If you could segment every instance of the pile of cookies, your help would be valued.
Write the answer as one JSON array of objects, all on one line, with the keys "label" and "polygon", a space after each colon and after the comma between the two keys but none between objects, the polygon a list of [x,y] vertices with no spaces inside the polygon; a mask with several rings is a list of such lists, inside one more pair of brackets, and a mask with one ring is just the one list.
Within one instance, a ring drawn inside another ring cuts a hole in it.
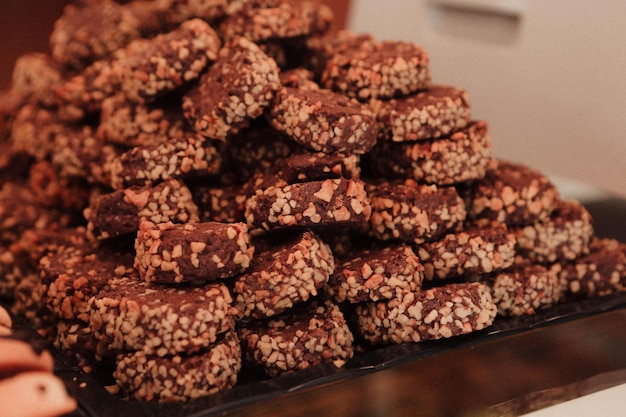
[{"label": "pile of cookies", "polygon": [[136,0],[122,4],[109,0],[89,1],[67,6],[50,36],[50,54],[30,53],[16,61],[12,88],[0,95],[0,296],[55,346],[76,356],[86,371],[110,363],[121,395],[147,401],[185,401],[234,387],[242,368],[251,366],[272,377],[322,364],[345,365],[357,352],[388,344],[446,338],[488,328],[497,317],[531,314],[572,297],[591,297],[624,290],[626,283],[626,245],[594,236],[590,215],[578,201],[564,201],[547,177],[525,165],[493,157],[488,122],[473,119],[466,90],[431,82],[428,52],[414,43],[375,40],[371,35],[334,30],[331,10],[315,0]]}]

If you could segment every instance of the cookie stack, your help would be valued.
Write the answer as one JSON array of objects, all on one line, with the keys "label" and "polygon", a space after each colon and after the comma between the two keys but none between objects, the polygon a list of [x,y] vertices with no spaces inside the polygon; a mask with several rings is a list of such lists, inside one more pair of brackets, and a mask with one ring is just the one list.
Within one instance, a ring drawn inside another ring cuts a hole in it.
[{"label": "cookie stack", "polygon": [[51,54],[28,54],[16,62],[13,88],[0,96],[0,245],[0,294],[48,340],[77,356],[85,370],[111,363],[121,395],[147,401],[185,401],[236,386],[241,368],[251,366],[272,377],[324,364],[342,367],[358,352],[381,345],[451,337],[488,328],[498,316],[531,314],[576,294],[592,297],[625,289],[625,244],[594,237],[589,214],[577,201],[564,201],[546,177],[526,166],[493,157],[487,121],[472,119],[469,96],[465,89],[432,83],[427,52],[418,45],[332,29],[331,10],[314,0],[247,0],[227,1],[165,0],[118,3],[108,0],[68,6],[50,36]]}]

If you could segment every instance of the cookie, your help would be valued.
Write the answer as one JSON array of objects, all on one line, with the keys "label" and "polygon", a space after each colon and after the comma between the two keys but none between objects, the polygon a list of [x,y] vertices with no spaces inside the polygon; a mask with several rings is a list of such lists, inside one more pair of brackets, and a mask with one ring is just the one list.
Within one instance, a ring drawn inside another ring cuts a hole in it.
[{"label": "cookie", "polygon": [[100,240],[137,233],[140,219],[146,219],[156,223],[161,223],[170,221],[176,223],[196,223],[198,219],[198,211],[190,191],[181,181],[170,179],[153,186],[133,186],[122,190],[118,190],[98,196],[84,211],[88,233],[94,238]]},{"label": "cookie", "polygon": [[121,59],[116,62],[116,69],[120,82],[121,89],[130,100],[141,103],[151,101],[190,83],[199,78],[204,69],[216,60],[221,46],[221,42],[217,34],[207,23],[200,19],[191,19],[184,22],[177,28],[170,32],[158,35],[148,42],[141,40],[136,43],[140,46],[136,52],[128,55],[126,59]]},{"label": "cookie", "polygon": [[557,205],[558,197],[558,190],[546,176],[534,169],[519,163],[501,160],[493,160],[484,178],[476,182],[472,188],[468,217],[477,224],[488,224],[494,221],[505,223],[510,226],[520,226],[532,224],[548,218]]},{"label": "cookie", "polygon": [[269,117],[272,124],[276,129],[285,133],[298,143],[311,150],[329,153],[352,153],[363,154],[370,150],[376,142],[377,128],[377,122],[375,114],[365,106],[342,95],[325,89],[314,89],[314,90],[285,87],[277,92],[274,102],[270,110]]},{"label": "cookie", "polygon": [[232,300],[229,290],[222,283],[191,287],[164,286],[146,283],[136,276],[130,275],[111,282],[90,300],[91,310],[89,321],[96,337],[107,349],[118,351],[122,350],[141,351],[148,355],[164,356],[179,353],[192,353],[201,351],[217,341],[219,335],[233,329],[236,310],[231,305]]},{"label": "cookie", "polygon": [[382,41],[373,43],[371,48],[346,49],[334,54],[327,62],[321,78],[321,85],[325,87],[362,101],[366,101],[373,98],[387,99],[414,93],[429,86],[431,80],[429,64],[430,59],[428,53],[420,46],[412,43],[400,41]]},{"label": "cookie", "polygon": [[610,238],[601,238],[593,237],[589,245],[589,253],[580,257],[573,261],[563,263],[558,274],[565,292],[576,297],[586,297],[601,296],[626,290],[626,244]]},{"label": "cookie", "polygon": [[124,94],[120,93],[105,99],[101,102],[100,119],[96,135],[106,141],[130,147],[161,144],[171,139],[179,139],[184,136],[185,126],[179,101],[167,98],[153,103],[137,103],[127,100]]},{"label": "cookie", "polygon": [[108,366],[112,361],[115,354],[107,349],[95,336],[93,330],[88,322],[80,320],[65,320],[61,319],[56,321],[56,336],[53,345],[62,352],[75,358],[80,369],[87,373],[91,373],[100,366]]},{"label": "cookie", "polygon": [[344,366],[347,360],[351,359],[355,353],[353,345],[354,337],[346,322],[344,315],[337,306],[329,302],[306,303],[296,310],[287,312],[270,320],[247,323],[239,329],[242,341],[244,355],[246,359],[269,376],[276,376],[310,368],[317,365],[331,363],[339,368]]},{"label": "cookie", "polygon": [[378,116],[381,139],[396,142],[413,141],[446,137],[459,130],[466,128],[471,123],[471,112],[468,92],[463,89],[441,84],[435,84],[417,93],[389,100],[373,100],[370,105]]},{"label": "cookie", "polygon": [[245,223],[220,223],[216,222],[176,224],[169,222],[156,224],[142,219],[135,242],[135,259],[134,264],[144,281],[171,284],[188,283],[199,284],[235,276],[245,271],[250,265],[254,252]]},{"label": "cookie", "polygon": [[112,0],[104,0],[78,5],[68,4],[64,9],[62,16],[56,20],[49,40],[52,57],[62,66],[73,70],[80,70],[92,62],[109,54],[114,51],[123,47],[136,38],[140,37],[139,23],[128,10]]},{"label": "cookie", "polygon": [[224,38],[229,39],[236,37],[244,37],[256,43],[274,39],[280,39],[302,37],[324,33],[330,28],[333,17],[332,10],[327,5],[317,1],[304,0],[297,2],[281,2],[278,6],[255,9],[251,8],[246,8],[237,13],[230,16],[221,23],[220,32]]},{"label": "cookie", "polygon": [[419,259],[409,245],[401,244],[379,248],[356,251],[342,257],[342,262],[338,261],[334,272],[330,277],[324,288],[326,293],[338,303],[347,301],[353,304],[366,301],[378,301],[401,297],[406,293],[420,290],[424,277],[424,268]]},{"label": "cookie", "polygon": [[219,173],[221,166],[221,153],[212,141],[198,134],[188,134],[179,139],[171,139],[161,144],[137,146],[125,152],[111,162],[111,186],[115,189],[121,189],[136,185],[143,186],[149,186],[171,178],[187,181],[200,178],[204,178]]},{"label": "cookie", "polygon": [[193,355],[179,354],[164,356],[149,355],[142,351],[119,354],[116,361],[116,367],[113,373],[113,377],[125,396],[141,401],[170,402],[180,402],[193,400],[231,388],[237,383],[238,375],[242,365],[241,346],[236,332],[228,331],[212,344],[203,350]]},{"label": "cookie", "polygon": [[388,182],[375,185],[369,184],[367,191],[372,209],[369,225],[369,232],[377,238],[385,241],[394,240],[418,244],[438,239],[462,226],[466,216],[465,204],[455,189],[450,187],[438,187],[434,185],[421,185],[411,181],[406,181],[402,183],[392,183]]},{"label": "cookie", "polygon": [[330,31],[322,35],[313,35],[306,38],[305,43],[305,48],[306,52],[303,58],[303,66],[311,71],[314,75],[314,81],[320,81],[327,63],[334,55],[353,50],[370,51],[374,50],[375,46],[375,42],[373,36],[368,33],[356,33],[349,30],[341,29],[343,30]]},{"label": "cookie", "polygon": [[360,176],[359,155],[353,154],[330,154],[322,152],[298,152],[277,161],[272,171],[277,177],[289,184],[299,182],[318,181],[328,179],[344,178],[349,179],[359,179]]},{"label": "cookie", "polygon": [[34,162],[29,170],[28,181],[28,185],[33,192],[37,202],[43,206],[60,209],[69,212],[76,213],[75,218],[81,217],[82,210],[88,205],[93,192],[92,188],[88,182],[83,178],[75,176],[62,176],[58,169],[50,162],[46,160]]},{"label": "cookie", "polygon": [[237,184],[231,185],[225,185],[217,184],[213,185],[199,184],[190,185],[193,198],[193,200],[198,208],[198,214],[200,222],[221,222],[226,223],[245,222],[244,212],[245,208],[245,202],[249,195],[243,189],[243,187]]},{"label": "cookie", "polygon": [[322,226],[340,226],[363,227],[369,219],[371,214],[371,207],[364,188],[364,184],[359,180],[350,180],[342,178],[285,185],[287,186],[273,186],[258,191],[246,201],[245,218],[250,229],[264,231],[293,226],[310,227],[314,228]]},{"label": "cookie", "polygon": [[450,136],[429,140],[405,142],[379,141],[378,145],[368,156],[367,166],[363,169],[386,178],[412,178],[419,182],[440,185],[451,185],[478,180],[485,176],[492,158],[492,149],[490,136],[487,123],[483,121],[478,121],[469,124],[466,128],[453,132]]},{"label": "cookie", "polygon": [[54,146],[55,136],[63,132],[68,129],[53,111],[32,103],[20,107],[16,114],[12,124],[11,135],[10,140],[14,151],[22,151],[27,153],[37,160],[47,159],[54,150]]},{"label": "cookie", "polygon": [[589,243],[594,234],[591,215],[580,202],[573,200],[568,201],[559,199],[554,210],[548,218],[529,225],[512,229],[516,236],[517,242],[517,247],[519,254],[531,262],[542,263],[552,263],[558,261],[572,261],[589,252]]},{"label": "cookie", "polygon": [[227,43],[220,51],[217,61],[204,73],[195,87],[190,90],[183,98],[183,109],[185,117],[199,133],[211,138],[224,141],[229,136],[235,134],[248,125],[252,119],[261,116],[265,108],[269,107],[276,91],[280,88],[279,69],[275,61],[262,52],[256,44],[245,38],[236,38]]},{"label": "cookie", "polygon": [[72,246],[44,255],[39,263],[41,289],[43,294],[42,299],[45,305],[58,319],[89,321],[90,310],[89,301],[91,297],[96,295],[113,279],[124,275],[132,266],[132,257],[118,253],[106,251],[102,249],[98,250],[93,246],[88,245]]},{"label": "cookie", "polygon": [[465,274],[486,274],[508,268],[514,264],[516,252],[516,243],[515,234],[502,224],[498,224],[493,226],[481,228],[470,227],[457,232],[448,234],[438,240],[420,244],[416,250],[420,260],[424,266],[426,279],[432,280],[463,276]]},{"label": "cookie", "polygon": [[455,283],[416,292],[408,293],[401,298],[376,303],[372,302],[357,305],[355,311],[358,330],[366,341],[373,345],[378,345],[417,342],[452,337],[484,329],[491,326],[496,315],[496,306],[493,301],[488,286],[478,283]]},{"label": "cookie", "polygon": [[54,63],[49,55],[44,53],[33,52],[22,55],[16,59],[13,68],[11,82],[11,88],[26,100],[31,100],[40,104],[45,107],[51,107],[55,105],[57,101],[55,91],[62,80],[62,73],[58,66]]},{"label": "cookie", "polygon": [[499,316],[517,316],[535,314],[538,310],[547,308],[556,304],[560,301],[562,293],[562,286],[556,273],[552,270],[537,264],[516,265],[513,269],[498,273],[490,284],[493,301],[497,306]]},{"label": "cookie", "polygon": [[239,319],[262,318],[274,316],[288,309],[317,295],[320,289],[327,281],[335,266],[333,254],[328,246],[315,234],[307,231],[289,239],[285,242],[257,253],[252,261],[249,269],[236,279],[233,289],[233,293]]}]

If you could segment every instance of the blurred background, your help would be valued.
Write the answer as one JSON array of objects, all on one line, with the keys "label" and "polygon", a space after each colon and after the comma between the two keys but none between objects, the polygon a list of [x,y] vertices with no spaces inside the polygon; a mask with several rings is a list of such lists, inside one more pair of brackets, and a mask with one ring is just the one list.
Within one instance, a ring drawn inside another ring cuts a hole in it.
[{"label": "blurred background", "polygon": [[[378,0],[325,0],[335,11],[337,27],[371,33],[378,39],[404,40],[419,43],[430,53],[433,81],[463,87],[469,92],[475,118],[487,120],[490,125],[496,156],[525,163],[549,175],[557,184],[565,196],[587,201],[613,196],[626,197],[626,129],[624,125],[626,105],[626,26],[623,19],[626,14],[626,2],[619,0],[588,1],[584,0],[552,0],[546,3],[523,0],[388,0],[383,3]],[[15,58],[28,51],[48,51],[48,36],[55,21],[69,0],[0,0],[0,38],[2,43],[0,65],[0,88],[8,88]]]}]

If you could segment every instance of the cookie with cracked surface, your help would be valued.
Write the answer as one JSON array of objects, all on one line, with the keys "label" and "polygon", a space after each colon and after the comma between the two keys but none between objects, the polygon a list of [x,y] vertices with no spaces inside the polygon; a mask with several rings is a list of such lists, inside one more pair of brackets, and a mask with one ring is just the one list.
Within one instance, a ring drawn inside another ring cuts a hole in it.
[{"label": "cookie with cracked surface", "polygon": [[497,306],[499,315],[506,316],[518,316],[530,314],[535,314],[538,310],[548,308],[556,304],[560,301],[563,289],[558,276],[554,270],[538,264],[517,265],[511,269],[495,274],[492,281],[488,281],[494,302]]},{"label": "cookie with cracked surface", "polygon": [[353,342],[354,337],[340,309],[330,301],[306,303],[290,311],[271,319],[251,322],[241,326],[239,330],[241,335],[244,357],[255,366],[270,376],[276,376],[310,368],[317,365],[331,363],[340,369],[354,354]]},{"label": "cookie with cracked surface", "polygon": [[429,64],[430,60],[428,53],[419,45],[412,43],[400,41],[382,41],[374,43],[370,48],[347,49],[333,55],[327,62],[321,78],[321,85],[359,100],[364,101],[374,98],[388,99],[411,94],[428,87],[431,81]]},{"label": "cookie with cracked surface", "polygon": [[512,228],[517,240],[517,247],[519,254],[531,262],[542,263],[549,263],[567,261],[572,261],[589,252],[589,243],[594,235],[591,215],[580,202],[573,200],[559,200],[549,218],[522,227]]},{"label": "cookie with cracked surface", "polygon": [[124,235],[133,234],[139,230],[139,223],[142,218],[157,223],[167,222],[182,223],[198,223],[198,209],[194,202],[193,197],[188,187],[178,180],[170,179],[153,186],[132,186],[128,188],[100,195],[85,209],[84,214],[87,221],[87,230],[90,236],[98,240],[102,240]]},{"label": "cookie with cracked surface", "polygon": [[483,121],[476,121],[446,137],[428,140],[405,142],[379,141],[373,151],[368,154],[368,160],[364,168],[385,178],[412,178],[419,182],[440,185],[453,185],[480,179],[485,176],[493,156],[491,141],[487,123]]},{"label": "cookie with cracked surface", "polygon": [[221,153],[211,140],[195,133],[190,133],[179,139],[171,139],[161,144],[137,146],[125,152],[118,157],[111,161],[111,186],[115,189],[127,188],[134,185],[147,186],[172,178],[186,181],[201,178],[205,178],[220,172],[222,160]]},{"label": "cookie with cracked surface", "polygon": [[177,139],[183,137],[185,129],[185,125],[180,107],[180,102],[175,99],[165,99],[152,103],[137,103],[127,100],[124,94],[120,93],[105,99],[101,102],[100,121],[96,133],[103,140],[127,146],[153,145],[163,143],[171,139]]},{"label": "cookie with cracked surface", "polygon": [[556,187],[546,176],[534,169],[519,163],[509,161],[493,159],[485,177],[475,182],[472,187],[468,216],[475,224],[488,224],[494,221],[505,223],[510,226],[519,226],[532,224],[548,218],[557,205],[559,195]]},{"label": "cookie with cracked surface", "polygon": [[417,184],[411,180],[400,183],[386,182],[374,185],[368,184],[367,191],[372,208],[372,212],[369,223],[369,230],[372,235],[382,240],[399,240],[405,242],[418,244],[429,241],[436,240],[451,232],[459,229],[466,217],[466,211],[465,204],[455,189],[451,187],[438,187],[434,185]]},{"label": "cookie with cracked surface", "polygon": [[240,37],[230,41],[220,50],[218,59],[201,77],[197,85],[185,94],[182,105],[185,117],[199,133],[214,139],[225,141],[229,137],[249,125],[250,121],[262,115],[265,109],[269,107],[276,91],[280,88],[279,69],[275,61],[269,57],[254,43],[246,38]]},{"label": "cookie with cracked surface", "polygon": [[254,9],[250,8],[243,9],[225,19],[220,25],[220,32],[225,39],[229,39],[241,36],[249,39],[256,43],[271,40],[304,37],[327,32],[332,24],[333,14],[330,7],[318,1],[303,0],[296,2],[281,2],[278,6]]},{"label": "cookie with cracked surface", "polygon": [[374,345],[381,345],[394,343],[417,342],[452,337],[477,331],[491,326],[496,315],[496,306],[493,301],[488,286],[480,283],[455,283],[406,294],[401,298],[376,303],[372,302],[357,305],[355,311],[359,331],[366,341]]},{"label": "cookie with cracked surface", "polygon": [[167,286],[147,283],[133,274],[113,280],[90,300],[90,314],[89,321],[96,337],[107,349],[117,351],[123,350],[141,351],[148,355],[165,356],[170,354],[199,352],[215,343],[219,335],[234,328],[236,311],[232,305],[232,297],[227,287],[222,284],[210,284],[203,286]]},{"label": "cookie with cracked surface", "polygon": [[327,281],[335,266],[333,255],[328,245],[312,232],[307,231],[278,244],[255,255],[248,270],[238,277],[234,285],[233,292],[239,320],[248,320],[254,318],[264,318],[274,316],[298,304],[316,296],[321,288]]},{"label": "cookie with cracked surface", "polygon": [[228,331],[219,337],[213,344],[194,354],[175,354],[161,357],[147,354],[141,351],[130,353],[120,353],[116,359],[116,367],[113,373],[116,382],[121,388],[124,395],[140,401],[173,402],[181,402],[193,400],[231,388],[237,383],[238,375],[242,365],[242,357],[240,341],[235,331]]},{"label": "cookie with cracked surface", "polygon": [[341,256],[342,261],[337,263],[335,270],[324,287],[326,293],[332,297],[338,304],[347,301],[351,303],[386,300],[402,296],[406,293],[420,290],[424,277],[424,268],[419,259],[409,245],[402,244],[372,249],[366,249],[352,252],[348,255]]},{"label": "cookie with cracked surface", "polygon": [[379,124],[379,136],[383,139],[397,142],[412,141],[445,137],[467,126],[471,120],[470,116],[471,112],[469,99],[469,95],[466,90],[447,85],[435,84],[417,93],[389,100],[372,100],[369,104],[378,116]]},{"label": "cookie with cracked surface", "polygon": [[558,273],[565,292],[576,297],[590,297],[607,295],[612,293],[626,291],[626,244],[614,239],[593,237],[589,245],[589,253],[571,262],[562,263]]},{"label": "cookie with cracked surface", "polygon": [[[148,42],[140,40],[135,43],[139,46],[136,51],[125,58],[116,61],[115,66],[121,89],[129,99],[140,103],[153,101],[159,97],[189,84],[200,77],[205,68],[216,60],[221,46],[221,41],[216,33],[205,21],[196,18],[185,21],[177,28],[170,32],[158,35]],[[132,44],[129,48],[135,48]]]},{"label": "cookie with cracked surface", "polygon": [[376,115],[366,106],[341,94],[325,89],[306,89],[283,87],[277,93],[268,117],[275,128],[287,134],[295,141],[308,149],[330,153],[352,153],[363,154],[370,150],[376,142],[377,128],[377,122]]},{"label": "cookie with cracked surface", "polygon": [[515,234],[503,224],[497,224],[490,227],[468,227],[455,233],[448,234],[438,240],[418,245],[416,251],[425,269],[425,277],[430,280],[437,279],[442,279],[461,276],[465,274],[485,274],[504,269],[513,265],[516,253],[516,243]]},{"label": "cookie with cracked surface", "polygon": [[249,266],[254,253],[254,247],[250,242],[246,223],[225,223],[213,222],[176,224],[169,222],[155,224],[143,219],[139,225],[139,229],[135,242],[135,259],[134,264],[144,281],[168,284],[190,283],[199,284],[232,277],[245,271]]},{"label": "cookie with cracked surface", "polygon": [[273,186],[260,190],[246,201],[245,215],[248,226],[252,230],[265,231],[287,227],[298,226],[311,228],[333,226],[362,227],[367,224],[371,214],[370,202],[365,191],[364,185],[362,181],[342,178],[291,184],[284,186]]}]

